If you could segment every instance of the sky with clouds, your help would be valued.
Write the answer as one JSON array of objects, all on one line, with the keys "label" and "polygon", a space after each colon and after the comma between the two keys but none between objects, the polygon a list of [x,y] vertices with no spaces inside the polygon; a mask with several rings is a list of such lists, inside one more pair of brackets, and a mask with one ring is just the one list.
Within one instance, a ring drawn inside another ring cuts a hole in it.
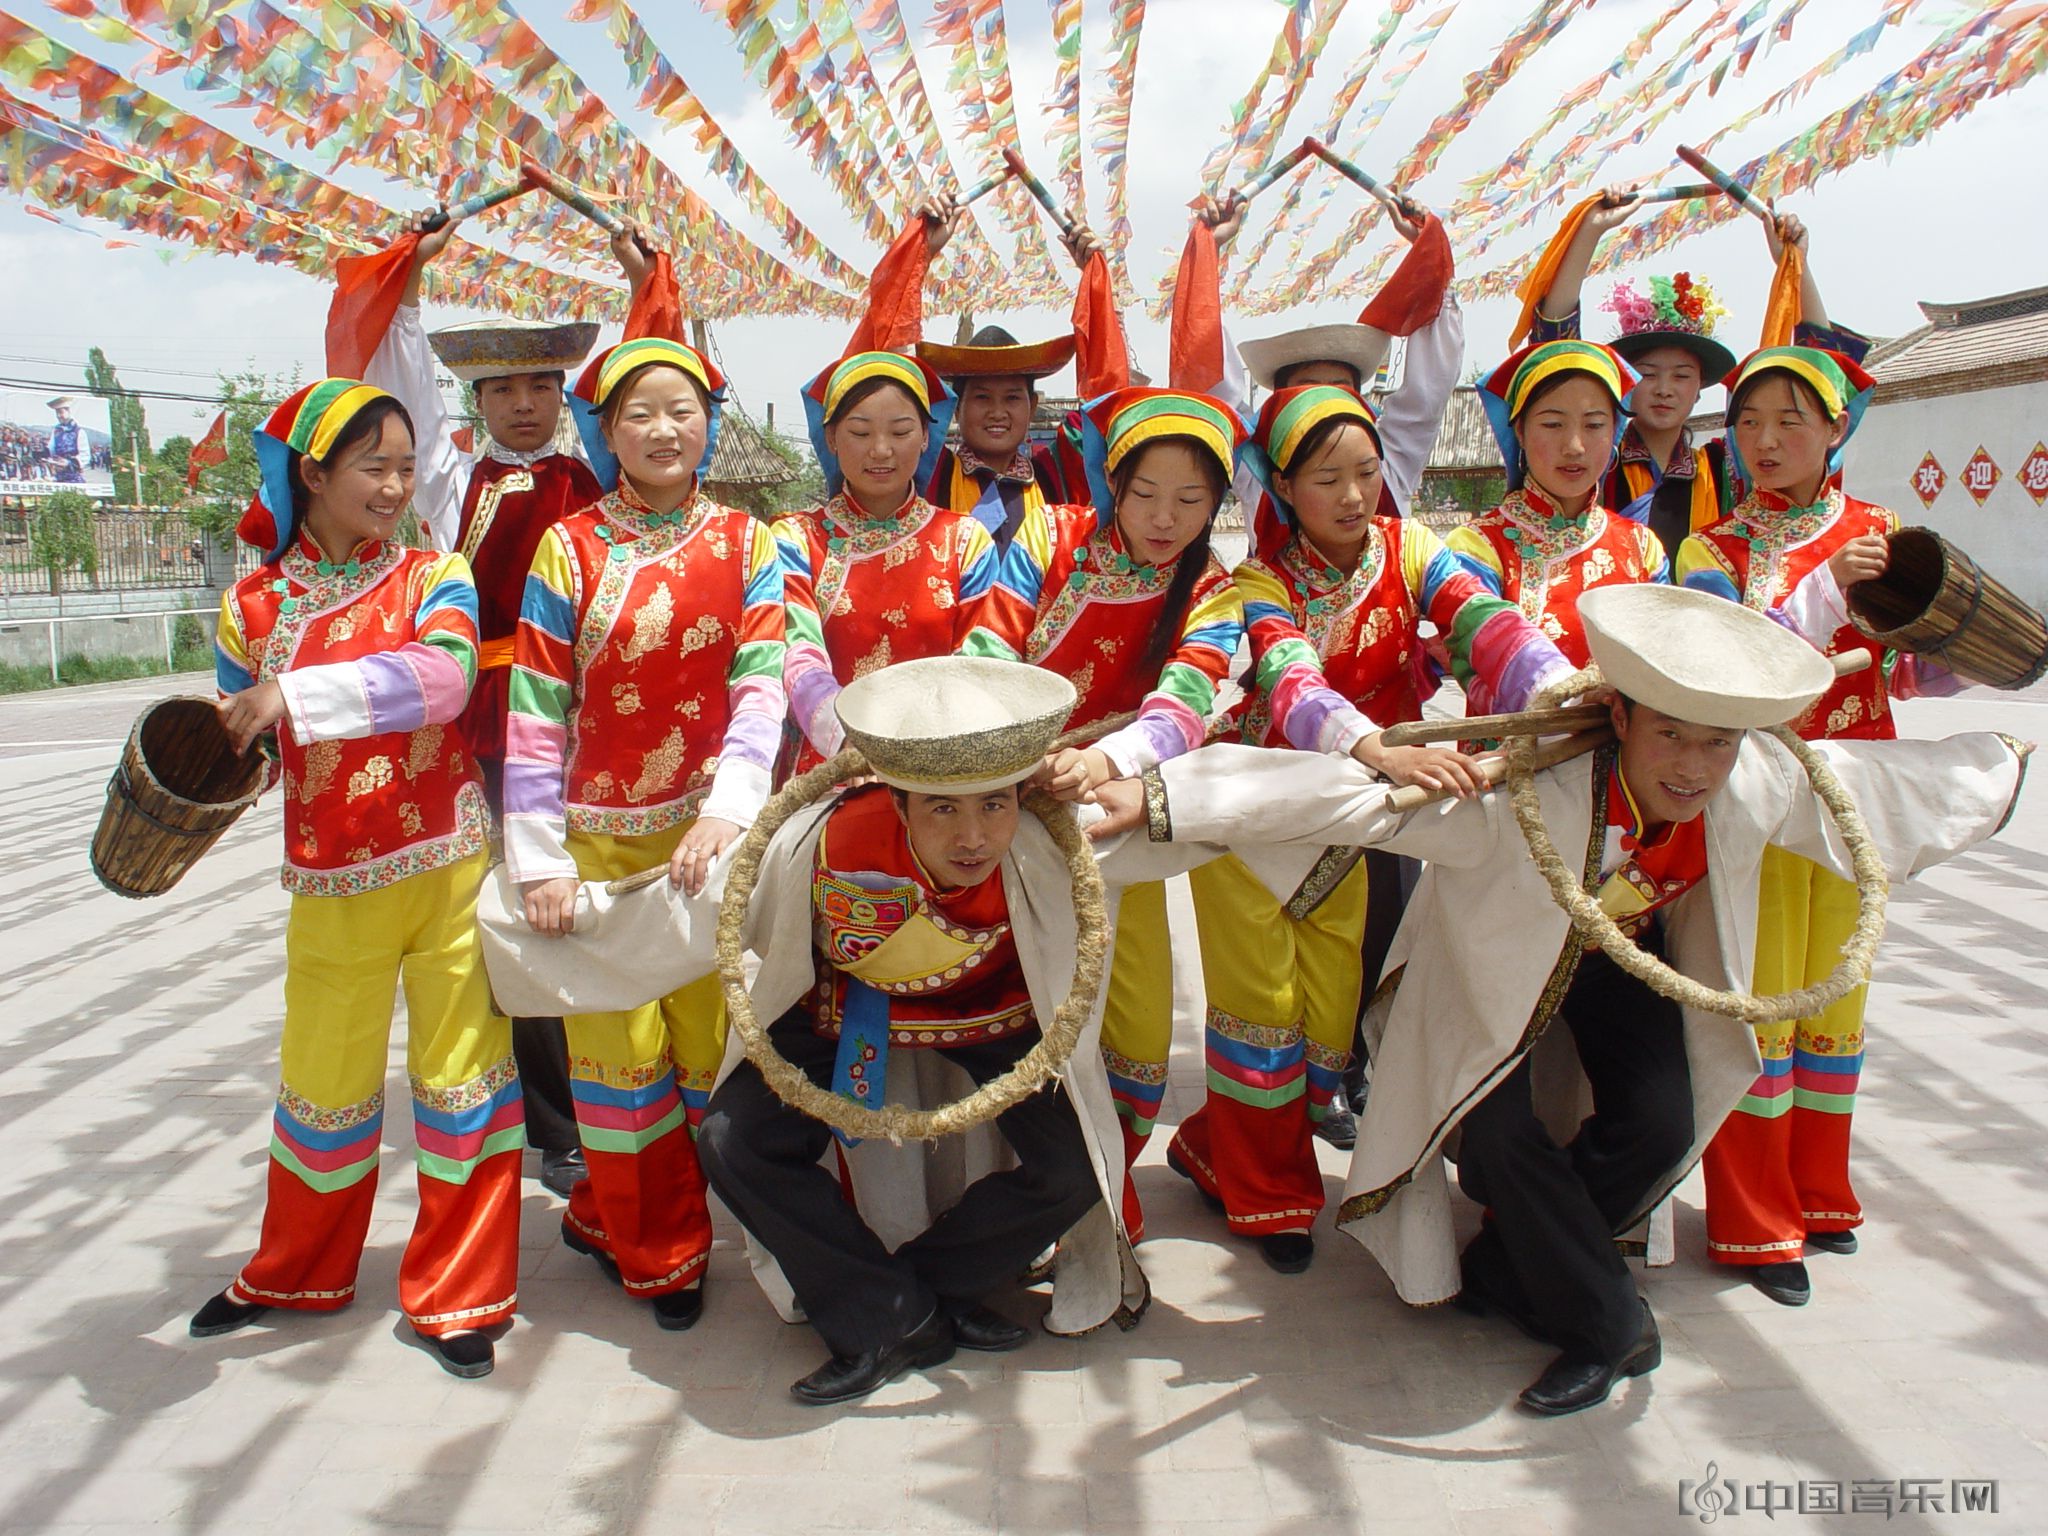
[{"label": "sky with clouds", "polygon": [[[133,387],[205,394],[219,370],[318,371],[328,287],[315,276],[150,241],[124,250],[28,216],[18,198],[0,194],[0,376],[76,384],[87,347],[101,345]],[[1986,102],[1929,141],[1823,181],[1785,202],[1815,229],[1813,259],[1833,318],[1878,336],[1920,324],[1916,301],[1965,299],[2042,284],[2047,226],[2037,149],[2048,123],[2048,85],[2037,84]],[[1129,152],[1130,263],[1140,294],[1148,296],[1179,250],[1202,162],[1223,136],[1226,106],[1249,85],[1283,12],[1272,0],[1151,0],[1141,41]],[[837,251],[864,269],[877,255],[747,79],[724,26],[688,0],[640,0],[641,19],[769,184]],[[1603,69],[1670,0],[1599,0],[1512,77],[1414,192],[1439,208],[1520,140],[1563,94]],[[1665,175],[1676,143],[1697,141],[1837,48],[1885,8],[1878,0],[1810,0],[1793,33],[1710,99],[1702,92],[1647,143],[1604,166],[1602,181]],[[1528,11],[1528,0],[1464,0],[1359,158],[1380,173],[1398,162]],[[681,136],[643,114],[601,27],[567,21],[567,0],[524,0],[518,10],[630,126],[736,225],[777,246]],[[756,414],[771,401],[784,428],[796,425],[800,384],[840,349],[843,320],[738,317],[715,324],[714,337],[739,399]],[[1728,140],[1715,157],[1731,166],[1762,152],[1855,97],[1978,7],[1924,0],[1870,52],[1817,82],[1807,97]],[[1758,224],[1745,218],[1699,236],[1651,270],[1687,269],[1712,278],[1731,312],[1724,332],[1740,345],[1754,335],[1771,269]],[[1053,66],[1046,0],[1009,0],[1004,7],[1025,157],[1050,181],[1056,160],[1042,131]],[[1280,142],[1311,132],[1377,23],[1388,0],[1351,0]],[[1502,354],[1512,306],[1491,300],[1467,309],[1473,366]],[[1104,61],[1107,4],[1085,0],[1083,123]],[[117,69],[125,56],[49,11],[29,6],[17,14]],[[926,80],[943,117],[946,58],[922,31],[923,5],[903,0]],[[1356,315],[1352,299],[1235,323],[1242,335]],[[421,205],[420,194],[358,167],[341,166],[333,178],[399,209]],[[153,400],[149,419],[156,435],[203,430],[211,409]],[[247,114],[204,104],[161,77],[150,88],[259,143]],[[1136,313],[1126,317],[1141,365],[1164,376],[1165,328]],[[1548,213],[1498,243],[1487,259],[1518,259],[1550,236],[1556,214]],[[1027,338],[1058,331],[1064,314],[983,315]],[[1333,237],[1354,206],[1348,188],[1333,198],[1311,252]],[[1715,7],[1695,0],[1662,36],[1652,61]],[[1103,180],[1092,155],[1085,155],[1090,209],[1100,216]],[[1375,253],[1370,242],[1338,268],[1338,277]],[[430,315],[430,323],[470,317],[451,309]],[[930,317],[932,331],[950,336],[950,319]]]}]

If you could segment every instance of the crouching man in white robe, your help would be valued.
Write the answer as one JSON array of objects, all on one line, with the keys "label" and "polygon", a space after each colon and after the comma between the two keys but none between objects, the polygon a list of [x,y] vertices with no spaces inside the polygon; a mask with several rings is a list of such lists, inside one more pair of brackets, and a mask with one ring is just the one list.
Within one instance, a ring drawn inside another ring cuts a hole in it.
[{"label": "crouching man in white robe", "polygon": [[[1091,933],[1077,919],[1074,875],[1052,834],[1020,797],[1074,704],[1071,684],[1042,669],[990,659],[929,658],[882,669],[846,687],[835,707],[881,782],[837,790],[792,815],[768,841],[750,897],[744,943],[760,960],[748,996],[777,1053],[816,1083],[866,1105],[947,1103],[1016,1065],[1069,994],[1081,946],[1109,950],[1108,917]],[[983,1304],[1052,1243],[1060,1247],[1047,1330],[1067,1336],[1137,1320],[1149,1293],[1118,1217],[1123,1155],[1099,1045],[1099,995],[1058,1080],[973,1131],[930,1144],[869,1139],[843,1149],[855,1202],[843,1199],[826,1124],[782,1102],[732,1036],[698,1136],[706,1179],[750,1233],[756,1276],[785,1319],[811,1321],[831,1357],[791,1390],[807,1403],[845,1402],[965,1348],[1001,1351],[1024,1343],[1026,1331]],[[582,887],[568,933],[542,938],[524,926],[501,878],[482,901],[486,958],[501,1007],[576,1012],[629,1007],[711,972],[729,854],[684,886]],[[1115,888],[1181,871],[1224,850],[1160,845],[1126,834],[1092,845],[1113,913]],[[1140,785],[1130,780],[1104,793],[1138,826]],[[1299,875],[1321,849],[1317,843],[1296,855]]]},{"label": "crouching man in white robe", "polygon": [[[1673,1003],[1593,949],[1556,902],[1529,853],[1505,790],[1391,816],[1385,788],[1347,759],[1222,747],[1190,755],[1148,774],[1152,838],[1378,845],[1428,860],[1381,983],[1392,990],[1340,1218],[1387,1269],[1403,1299],[1421,1306],[1461,1296],[1471,1309],[1498,1311],[1562,1352],[1520,1399],[1536,1413],[1571,1413],[1604,1400],[1619,1379],[1651,1371],[1662,1358],[1657,1330],[1616,1245],[1684,1176],[1762,1068],[1749,1023]],[[1792,753],[1754,728],[1790,721],[1831,683],[1829,665],[1763,616],[1683,590],[1635,585],[1590,592],[1580,604],[1596,664],[1624,697],[1612,707],[1618,743],[1536,775],[1544,822],[1568,866],[1634,940],[1707,988],[1747,991],[1753,975],[1759,863],[1766,844],[1787,848],[1850,878],[1850,856]],[[1849,792],[1891,879],[1904,879],[1993,835],[2011,814],[2030,747],[1984,732],[1937,742],[1813,742]],[[1443,1158],[1457,1158],[1461,1186],[1490,1212],[1461,1267]]]}]

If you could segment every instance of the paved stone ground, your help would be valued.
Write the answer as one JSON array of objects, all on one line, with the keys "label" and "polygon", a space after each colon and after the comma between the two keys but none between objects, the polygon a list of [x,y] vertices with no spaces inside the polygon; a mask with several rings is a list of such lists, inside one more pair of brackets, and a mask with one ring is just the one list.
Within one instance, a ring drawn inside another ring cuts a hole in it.
[{"label": "paved stone ground", "polygon": [[[1665,1366],[1598,1410],[1556,1423],[1527,1419],[1508,1405],[1547,1355],[1504,1326],[1401,1306],[1361,1248],[1329,1232],[1308,1275],[1283,1279],[1222,1233],[1153,1149],[1143,1181],[1155,1235],[1142,1251],[1158,1298],[1140,1329],[958,1361],[841,1413],[796,1408],[784,1388],[821,1355],[809,1330],[781,1326],[751,1284],[733,1224],[721,1217],[704,1325],[671,1337],[555,1241],[557,1201],[529,1181],[521,1318],[487,1382],[457,1384],[415,1347],[395,1310],[395,1268],[412,1209],[402,1058],[395,1036],[386,1180],[355,1306],[199,1344],[185,1336],[186,1315],[230,1275],[255,1238],[280,1014],[283,919],[275,808],[252,813],[169,898],[126,903],[97,888],[84,855],[118,739],[162,680],[0,701],[0,1107],[15,1197],[0,1219],[0,1529],[25,1532],[626,1531],[1295,1531],[1612,1533],[1687,1529],[1677,1485],[1709,1473],[1743,1484],[1999,1478],[1999,1515],[1737,1516],[1740,1529],[2048,1531],[2048,1327],[2044,1327],[2048,1106],[2048,794],[2037,785],[2003,839],[1897,893],[1876,988],[1856,1165],[1870,1216],[1859,1256],[1815,1258],[1816,1302],[1788,1312],[1704,1261],[1697,1179],[1680,1193],[1680,1261],[1646,1280],[1665,1333]],[[1927,735],[1986,723],[2048,737],[2048,691],[1908,707],[1909,727]],[[1200,1090],[1199,1055],[1182,1041],[1166,1118],[1177,1119]],[[1333,1198],[1342,1161],[1324,1151]]]}]

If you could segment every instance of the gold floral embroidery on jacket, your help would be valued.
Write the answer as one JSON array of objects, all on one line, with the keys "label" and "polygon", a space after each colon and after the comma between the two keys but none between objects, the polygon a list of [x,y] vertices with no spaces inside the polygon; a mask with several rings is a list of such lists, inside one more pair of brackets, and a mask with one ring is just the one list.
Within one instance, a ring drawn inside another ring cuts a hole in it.
[{"label": "gold floral embroidery on jacket", "polygon": [[368,760],[363,767],[351,776],[347,789],[347,799],[353,801],[390,784],[395,776],[390,757],[380,754]]},{"label": "gold floral embroidery on jacket", "polygon": [[309,804],[329,787],[343,756],[341,742],[324,740],[311,743],[305,754],[303,773],[296,787],[297,797],[301,804]]},{"label": "gold floral embroidery on jacket", "polygon": [[699,650],[716,643],[725,634],[722,622],[715,614],[705,613],[697,622],[684,632],[679,643],[679,656],[688,656]]},{"label": "gold floral embroidery on jacket", "polygon": [[424,724],[412,733],[404,771],[408,780],[413,781],[433,770],[439,757],[446,729],[440,724]]},{"label": "gold floral embroidery on jacket", "polygon": [[674,601],[669,587],[664,583],[657,583],[652,591],[631,615],[632,635],[620,653],[625,661],[632,662],[654,653],[667,644],[674,615]]},{"label": "gold floral embroidery on jacket", "polygon": [[631,803],[638,804],[665,790],[674,782],[682,767],[684,755],[684,733],[680,727],[673,727],[657,748],[645,755],[639,776],[624,792],[624,798]]}]

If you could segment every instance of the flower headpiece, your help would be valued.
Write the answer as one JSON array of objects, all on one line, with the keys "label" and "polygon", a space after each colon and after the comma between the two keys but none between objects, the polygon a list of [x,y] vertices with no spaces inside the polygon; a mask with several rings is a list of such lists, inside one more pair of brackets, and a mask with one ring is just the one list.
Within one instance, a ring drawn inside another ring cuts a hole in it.
[{"label": "flower headpiece", "polygon": [[1600,307],[1618,317],[1622,337],[1645,331],[1681,332],[1711,338],[1719,320],[1728,313],[1709,283],[1682,271],[1670,277],[1660,275],[1649,278],[1650,291],[1646,297],[1631,281],[1618,282]]}]

